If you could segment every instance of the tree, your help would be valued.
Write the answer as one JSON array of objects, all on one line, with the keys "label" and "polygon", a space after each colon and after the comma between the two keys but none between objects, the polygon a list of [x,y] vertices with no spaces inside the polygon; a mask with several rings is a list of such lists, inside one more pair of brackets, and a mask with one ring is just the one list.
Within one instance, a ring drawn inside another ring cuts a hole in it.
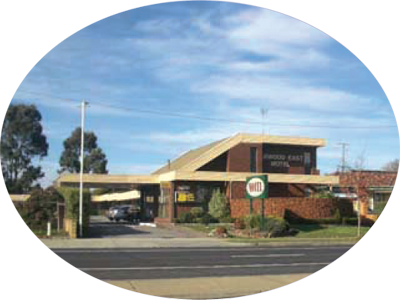
[{"label": "tree", "polygon": [[399,159],[394,159],[394,160],[387,163],[382,167],[382,170],[387,171],[393,172],[397,172],[398,171],[399,163]]},{"label": "tree", "polygon": [[227,199],[223,193],[221,193],[219,189],[218,189],[213,192],[212,197],[209,203],[209,211],[210,215],[217,219],[220,219],[226,217],[230,215],[230,211]]},{"label": "tree", "polygon": [[54,187],[50,187],[44,190],[40,188],[32,189],[31,194],[29,200],[23,203],[23,208],[20,212],[21,216],[29,227],[32,229],[41,229],[45,228],[48,221],[52,222],[56,219],[57,203],[64,203],[64,198]]},{"label": "tree", "polygon": [[2,130],[1,141],[1,147],[0,151],[3,176],[9,193],[26,193],[31,190],[33,183],[44,176],[40,166],[34,166],[31,161],[35,158],[42,158],[47,155],[49,145],[48,145],[46,137],[43,133],[43,128],[41,124],[42,117],[40,113],[34,105],[29,105],[19,104],[10,106],[6,114]]},{"label": "tree", "polygon": [[[108,160],[107,162],[106,156],[103,152],[101,148],[98,147],[97,143],[97,139],[96,135],[92,132],[84,132],[84,173],[96,173],[103,174],[108,173],[107,168],[106,170]],[[80,158],[81,136],[81,128],[77,127],[72,133],[70,137],[66,139],[63,143],[64,149],[61,155],[59,163],[61,168],[58,173],[66,172],[75,173],[80,173]]]},{"label": "tree", "polygon": [[361,171],[365,169],[366,161],[364,152],[359,155],[358,156],[354,163],[354,165],[353,170]]}]

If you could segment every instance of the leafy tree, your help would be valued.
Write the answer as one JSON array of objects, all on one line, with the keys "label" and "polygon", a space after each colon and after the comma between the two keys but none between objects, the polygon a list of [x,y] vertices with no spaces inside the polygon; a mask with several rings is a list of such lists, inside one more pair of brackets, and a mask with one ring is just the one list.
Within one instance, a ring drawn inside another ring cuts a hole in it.
[{"label": "leafy tree", "polygon": [[50,187],[44,190],[40,188],[32,189],[30,197],[23,205],[23,209],[20,213],[25,222],[33,229],[41,228],[45,228],[48,221],[54,221],[56,217],[57,207],[57,203],[63,203],[64,199],[60,193],[53,187]]},{"label": "leafy tree", "polygon": [[42,158],[48,154],[48,145],[46,137],[43,133],[43,128],[41,124],[42,117],[36,106],[20,104],[10,106],[6,114],[2,130],[1,141],[1,162],[4,180],[9,193],[26,193],[31,190],[33,183],[44,176],[40,166],[34,166],[31,161],[35,158]]},{"label": "leafy tree", "polygon": [[382,170],[387,171],[393,172],[397,172],[398,171],[399,163],[399,159],[395,159],[395,160],[389,162],[385,164],[382,168]]},{"label": "leafy tree", "polygon": [[209,203],[209,212],[211,216],[217,219],[220,219],[226,217],[230,215],[230,211],[227,199],[223,193],[221,193],[219,189],[218,189],[213,192],[212,197]]},{"label": "leafy tree", "polygon": [[[108,173],[107,168],[106,170],[107,162],[106,156],[103,152],[102,149],[98,147],[97,142],[97,136],[92,132],[84,132],[84,173],[98,173],[103,174]],[[81,136],[81,128],[77,127],[72,133],[70,137],[66,139],[63,143],[64,149],[61,155],[59,163],[61,168],[58,173],[66,172],[75,173],[80,173],[80,158]]]}]

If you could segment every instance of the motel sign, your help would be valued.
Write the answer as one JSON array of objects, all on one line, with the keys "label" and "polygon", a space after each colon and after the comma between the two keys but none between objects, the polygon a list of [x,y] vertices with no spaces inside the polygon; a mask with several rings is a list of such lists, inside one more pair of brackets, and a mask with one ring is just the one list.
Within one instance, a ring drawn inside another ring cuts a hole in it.
[{"label": "motel sign", "polygon": [[246,198],[250,199],[255,198],[267,198],[268,192],[268,179],[267,175],[264,175],[260,176],[253,176],[246,179]]}]

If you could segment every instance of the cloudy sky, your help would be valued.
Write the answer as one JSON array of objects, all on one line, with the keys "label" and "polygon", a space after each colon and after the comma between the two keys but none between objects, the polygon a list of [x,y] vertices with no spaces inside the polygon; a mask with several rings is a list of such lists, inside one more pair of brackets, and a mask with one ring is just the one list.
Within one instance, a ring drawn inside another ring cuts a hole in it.
[{"label": "cloudy sky", "polygon": [[[268,135],[290,135],[325,138],[329,146],[318,150],[318,166],[324,174],[335,171],[340,161],[341,149],[338,143],[345,142],[350,144],[347,152],[349,164],[354,164],[362,155],[367,169],[379,169],[387,162],[399,157],[399,141],[395,118],[385,94],[371,73],[352,53],[324,33],[295,19],[265,9],[237,4],[213,2],[182,2],[162,4],[140,8],[109,17],[79,31],[54,48],[33,68],[16,93],[12,103],[35,103],[43,115],[43,123],[50,146],[49,155],[41,163],[46,173],[44,185],[55,179],[63,141],[80,123],[79,101],[85,98],[88,102],[86,129],[97,133],[99,144],[108,157],[110,174],[149,173],[189,149],[241,132],[262,133],[260,108],[268,109],[264,128]],[[219,120],[208,121],[200,118]]]}]

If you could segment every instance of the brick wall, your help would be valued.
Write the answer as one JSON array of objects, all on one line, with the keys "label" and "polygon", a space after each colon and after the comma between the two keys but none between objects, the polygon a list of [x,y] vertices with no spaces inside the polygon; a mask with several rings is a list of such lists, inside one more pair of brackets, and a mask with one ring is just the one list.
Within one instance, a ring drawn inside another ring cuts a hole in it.
[{"label": "brick wall", "polygon": [[254,147],[257,148],[257,172],[262,172],[262,155],[263,157],[262,148],[262,144],[243,144],[243,143],[234,147],[228,151],[227,168],[227,172],[250,172],[250,148]]},{"label": "brick wall", "polygon": [[[267,215],[279,217],[284,217],[285,213],[288,214],[293,218],[315,219],[328,218],[332,218],[337,207],[341,212],[342,216],[352,216],[353,212],[352,204],[350,200],[326,199],[320,198],[289,197],[291,198],[271,198],[265,199],[264,213]],[[250,201],[247,199],[233,199],[230,201],[231,211],[231,217],[243,217],[249,215],[250,211]],[[261,199],[257,199],[253,201],[253,214],[261,214]]]},{"label": "brick wall", "polygon": [[[304,197],[305,193],[304,191],[307,186],[306,185],[296,184],[274,183],[269,183],[269,197]],[[236,199],[241,198],[245,198],[245,182],[232,182],[232,189],[229,188],[229,184],[226,191],[226,197]],[[232,197],[228,196],[231,190],[232,190]]]}]

